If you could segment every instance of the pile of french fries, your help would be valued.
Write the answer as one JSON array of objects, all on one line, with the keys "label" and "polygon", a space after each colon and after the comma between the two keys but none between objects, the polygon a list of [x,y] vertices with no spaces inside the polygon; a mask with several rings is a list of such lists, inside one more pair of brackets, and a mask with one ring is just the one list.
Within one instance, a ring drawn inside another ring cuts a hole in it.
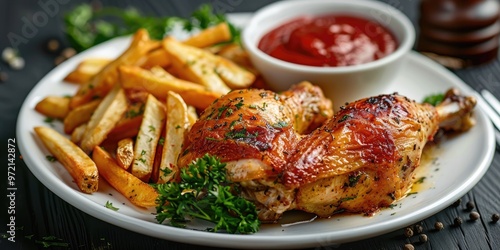
[{"label": "pile of french fries", "polygon": [[100,176],[134,204],[141,207],[156,206],[157,191],[148,183],[163,183],[177,180],[178,169],[176,163],[180,153],[185,134],[197,119],[200,112],[222,95],[232,90],[257,86],[262,87],[262,81],[251,65],[245,52],[239,45],[232,43],[224,43],[232,38],[227,24],[223,23],[202,31],[183,41],[179,41],[172,37],[167,37],[160,41],[150,39],[147,31],[141,29],[134,34],[129,47],[116,59],[92,58],[85,59],[63,79],[67,82],[80,85],[78,91],[71,97],[47,96],[36,105],[35,110],[46,116],[63,120],[64,130],[60,132],[48,127],[35,127],[35,132],[51,154],[68,170],[80,190],[89,194],[99,190],[98,183]]}]

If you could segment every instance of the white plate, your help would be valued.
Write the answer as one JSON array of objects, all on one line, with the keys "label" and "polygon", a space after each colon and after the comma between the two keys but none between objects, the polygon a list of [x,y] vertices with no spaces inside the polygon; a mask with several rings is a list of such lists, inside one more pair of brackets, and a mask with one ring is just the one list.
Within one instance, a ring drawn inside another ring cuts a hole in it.
[{"label": "white plate", "polygon": [[[436,160],[425,163],[421,167],[427,178],[425,182],[426,188],[398,202],[394,208],[384,210],[371,217],[367,217],[359,215],[343,216],[285,227],[279,224],[263,225],[258,233],[251,235],[234,235],[183,229],[157,224],[152,210],[136,208],[104,181],[99,182],[100,191],[91,195],[79,192],[71,177],[59,163],[46,161],[47,152],[32,130],[36,126],[49,126],[44,121],[45,117],[34,111],[34,107],[39,100],[48,95],[62,95],[73,94],[76,90],[76,86],[61,81],[82,59],[90,57],[115,57],[128,46],[129,38],[118,38],[95,47],[77,55],[53,70],[38,83],[25,100],[20,112],[17,125],[17,136],[18,144],[24,160],[31,171],[44,185],[61,198],[84,212],[109,223],[143,234],[174,241],[210,246],[240,248],[298,248],[318,246],[325,246],[358,240],[386,233],[422,220],[440,211],[465,194],[477,183],[487,170],[492,160],[495,146],[492,125],[481,110],[476,111],[477,125],[468,132],[450,139],[441,144],[435,154]],[[426,95],[444,91],[451,87],[455,87],[466,93],[472,94],[472,89],[447,70],[430,60],[412,51],[402,70],[390,89],[383,91],[387,93],[396,91],[413,99],[420,100]],[[249,15],[235,15],[231,17],[239,24],[244,24]],[[119,211],[113,211],[104,207],[107,201],[118,207]],[[55,128],[62,132],[62,123],[54,123]],[[205,228],[206,224],[190,225],[201,229]]]}]

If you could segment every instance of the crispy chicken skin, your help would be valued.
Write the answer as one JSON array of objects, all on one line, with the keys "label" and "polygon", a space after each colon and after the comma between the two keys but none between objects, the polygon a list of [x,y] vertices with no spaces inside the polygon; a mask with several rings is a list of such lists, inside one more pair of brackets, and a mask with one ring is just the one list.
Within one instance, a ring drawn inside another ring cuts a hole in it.
[{"label": "crispy chicken skin", "polygon": [[[420,104],[396,94],[371,97],[351,103],[344,107],[330,120],[325,125],[303,138],[288,161],[283,174],[282,183],[287,188],[296,190],[295,209],[310,212],[322,217],[327,217],[337,212],[343,211],[357,213],[371,214],[382,207],[387,207],[395,201],[405,196],[413,183],[414,170],[419,166],[423,148],[427,142],[432,140],[441,123],[450,129],[467,130],[472,123],[462,117],[471,118],[470,113],[476,102],[473,98],[459,97],[456,92],[449,91],[444,102],[436,108],[428,104]],[[458,123],[467,125],[451,126]]]},{"label": "crispy chicken skin", "polygon": [[263,221],[273,221],[289,208],[294,199],[294,191],[284,188],[277,180],[287,162],[288,157],[295,149],[300,139],[300,134],[311,131],[316,128],[333,115],[331,102],[323,96],[322,91],[317,87],[307,82],[303,82],[280,94],[265,90],[255,89],[235,90],[218,99],[203,112],[199,119],[192,127],[186,136],[178,163],[179,168],[185,166],[194,160],[208,153],[216,156],[223,162],[227,163],[228,176],[234,182],[240,183],[244,189],[244,196],[250,200],[254,200],[260,209],[259,218]]},{"label": "crispy chicken skin", "polygon": [[334,117],[330,100],[325,98],[319,88],[305,81],[280,94],[265,90],[251,89],[233,91],[220,98],[207,108],[185,137],[182,152],[178,160],[179,168],[208,153],[214,155],[227,164],[228,177],[241,185],[243,197],[254,202],[257,206],[260,220],[264,222],[275,222],[287,210],[303,210],[325,218],[342,211],[354,213],[371,214],[405,196],[413,183],[414,170],[419,166],[423,148],[427,142],[432,140],[440,126],[445,129],[463,131],[473,126],[472,112],[475,102],[474,98],[461,96],[454,90],[448,91],[442,104],[437,107],[419,103],[397,94],[374,96],[346,104]]}]

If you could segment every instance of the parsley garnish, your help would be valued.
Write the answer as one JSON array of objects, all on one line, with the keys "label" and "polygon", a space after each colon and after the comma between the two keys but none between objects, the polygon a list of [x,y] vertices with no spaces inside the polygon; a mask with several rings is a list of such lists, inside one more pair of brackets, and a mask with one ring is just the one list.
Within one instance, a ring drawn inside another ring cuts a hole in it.
[{"label": "parsley garnish", "polygon": [[50,162],[56,162],[57,160],[54,156],[50,155],[46,155],[46,159]]},{"label": "parsley garnish", "polygon": [[248,132],[245,128],[238,130],[232,130],[226,133],[225,136],[226,139],[238,139],[251,138],[255,138],[258,136],[258,132],[252,133],[248,133]]},{"label": "parsley garnish", "polygon": [[444,98],[444,94],[443,93],[439,93],[437,94],[433,94],[429,95],[424,98],[423,103],[428,103],[434,106],[436,106],[442,102]]},{"label": "parsley garnish", "polygon": [[289,125],[288,124],[288,123],[284,121],[280,121],[273,125],[274,128],[283,128]]},{"label": "parsley garnish", "polygon": [[105,207],[114,211],[118,211],[120,209],[118,208],[113,206],[113,204],[111,202],[107,201],[105,205]]},{"label": "parsley garnish", "polygon": [[346,121],[347,119],[351,118],[351,116],[346,114],[347,115],[345,115],[338,121],[339,123],[342,122]]},{"label": "parsley garnish", "polygon": [[46,117],[44,120],[45,123],[50,123],[54,122],[55,119],[51,117]]},{"label": "parsley garnish", "polygon": [[260,226],[255,205],[241,197],[234,194],[237,190],[237,186],[226,179],[226,174],[225,163],[221,163],[216,157],[205,155],[186,167],[180,170],[180,183],[174,182],[156,185],[159,194],[158,199],[157,214],[156,218],[159,223],[162,223],[169,218],[171,225],[179,227],[185,227],[185,223],[189,221],[189,218],[195,218],[204,220],[215,223],[214,227],[208,230],[215,232],[222,230],[231,233],[242,233],[244,234],[257,232]]},{"label": "parsley garnish", "polygon": [[155,132],[156,128],[154,126],[150,125],[148,126],[149,128],[149,132]]},{"label": "parsley garnish", "polygon": [[414,182],[414,184],[419,184],[423,183],[426,178],[425,175],[424,177],[420,177],[417,181]]},{"label": "parsley garnish", "polygon": [[168,168],[164,168],[164,169],[159,170],[163,172],[163,176],[167,176],[173,172],[172,170]]},{"label": "parsley garnish", "polygon": [[218,108],[217,120],[218,119],[219,119],[224,111],[229,108],[226,106],[225,106]]},{"label": "parsley garnish", "polygon": [[405,196],[408,196],[418,194],[418,192],[410,192]]},{"label": "parsley garnish", "polygon": [[145,105],[143,104],[141,104],[138,109],[136,108],[135,107],[129,110],[125,113],[125,117],[128,118],[133,118],[142,115],[144,113]]},{"label": "parsley garnish", "polygon": [[[42,239],[40,240],[34,240],[35,244],[37,244],[41,245],[45,248],[54,247],[62,247],[66,248],[70,247],[70,244],[62,241],[63,240],[55,236],[44,236],[40,238]],[[34,235],[32,234],[33,235],[29,235],[25,236],[26,239],[31,240],[33,239]],[[7,235],[2,235],[3,238],[7,238]]]},{"label": "parsley garnish", "polygon": [[339,200],[342,202],[343,202],[356,199],[358,197],[356,196],[348,196],[350,197],[345,197]]},{"label": "parsley garnish", "polygon": [[235,104],[235,106],[238,110],[244,105],[243,100],[242,98],[238,103]]},{"label": "parsley garnish", "polygon": [[174,27],[180,26],[189,32],[196,30],[202,30],[214,25],[225,22],[228,23],[232,36],[232,42],[239,43],[240,31],[227,21],[224,15],[215,14],[211,6],[207,4],[201,5],[199,9],[192,13],[191,18],[147,16],[133,8],[123,9],[112,7],[106,7],[94,10],[90,4],[83,4],[76,7],[64,16],[67,37],[73,47],[78,51],[82,51],[103,42],[115,37],[132,34],[141,28],[146,29],[152,39],[159,40],[168,35],[172,31]]},{"label": "parsley garnish", "polygon": [[359,180],[361,176],[362,175],[358,175],[354,176],[349,176],[349,187],[354,187],[357,183]]}]

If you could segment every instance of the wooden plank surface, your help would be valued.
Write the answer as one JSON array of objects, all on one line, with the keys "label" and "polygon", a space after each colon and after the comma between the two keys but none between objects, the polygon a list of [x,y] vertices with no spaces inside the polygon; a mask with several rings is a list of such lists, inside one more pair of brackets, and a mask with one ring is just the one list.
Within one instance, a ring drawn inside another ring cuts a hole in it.
[{"label": "wooden plank surface", "polygon": [[[162,240],[132,232],[112,225],[90,216],[65,202],[42,185],[30,172],[20,158],[16,162],[16,185],[18,189],[16,199],[16,243],[12,243],[0,236],[0,249],[45,249],[41,242],[45,237],[54,236],[60,239],[60,243],[67,243],[69,247],[51,247],[53,249],[221,249],[196,246]],[[483,179],[463,198],[460,206],[447,208],[435,215],[420,222],[429,239],[427,243],[418,244],[418,235],[407,240],[402,229],[380,236],[365,240],[338,245],[328,245],[320,246],[315,249],[400,249],[410,241],[415,243],[415,249],[500,249],[500,223],[492,224],[490,218],[493,213],[500,213],[500,154],[497,148],[493,163]],[[67,3],[59,5],[60,9],[42,27],[38,27],[34,35],[19,46],[20,53],[27,61],[25,69],[18,71],[11,70],[6,64],[0,64],[0,69],[9,73],[9,81],[0,84],[0,143],[6,144],[8,138],[15,138],[15,128],[18,111],[25,97],[33,86],[48,72],[53,68],[54,56],[49,56],[40,49],[43,43],[49,36],[64,39],[62,20],[63,13],[85,0],[62,1]],[[253,11],[273,1],[269,0],[247,1],[227,1],[223,0],[157,1],[152,0],[140,1],[126,1],[111,0],[102,1],[102,5],[122,7],[133,6],[146,13],[157,15],[175,15],[186,16],[203,3],[220,4],[222,12],[242,12]],[[41,8],[38,1],[23,0],[19,1],[0,1],[0,49],[10,45],[9,33],[21,34],[25,20],[33,17]],[[497,60],[490,64],[474,68],[454,71],[461,78],[476,90],[487,89],[500,97],[500,64]],[[417,1],[411,0],[397,1],[385,0],[408,15],[416,25],[418,16]],[[0,206],[0,224],[4,225],[0,230],[0,235],[5,236],[7,220],[8,199],[2,194]],[[476,206],[475,210],[481,214],[480,220],[474,222],[468,221],[469,211],[465,211],[465,204],[472,200]],[[6,190],[6,168],[2,167],[0,186],[0,190]],[[7,158],[5,145],[0,153],[0,166],[6,166]],[[440,231],[433,230],[435,221],[442,221],[445,227]],[[458,227],[451,226],[457,215],[463,219],[462,225]]]}]

